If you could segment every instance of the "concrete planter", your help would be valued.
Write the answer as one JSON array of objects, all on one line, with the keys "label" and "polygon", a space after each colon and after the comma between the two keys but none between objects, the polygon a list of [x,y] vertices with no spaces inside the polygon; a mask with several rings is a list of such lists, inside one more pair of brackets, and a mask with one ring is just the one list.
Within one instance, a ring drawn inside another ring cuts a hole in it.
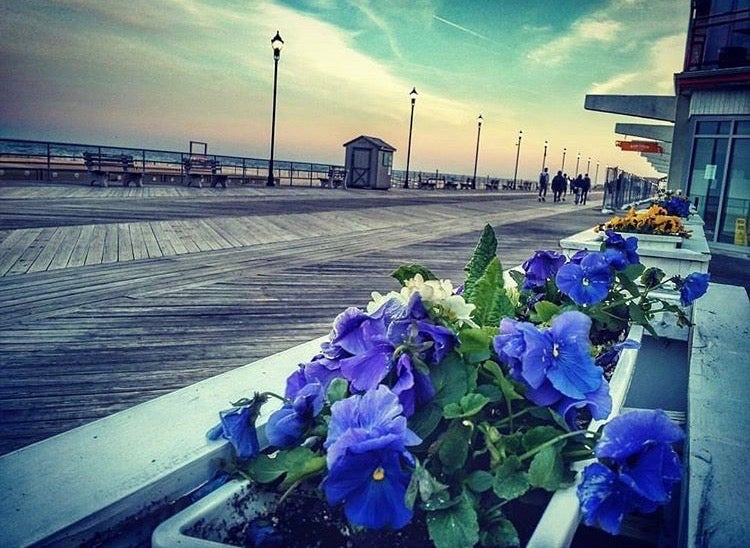
[{"label": "concrete planter", "polygon": [[[693,272],[707,272],[711,255],[701,221],[687,227],[692,233],[690,238],[621,233],[623,237],[636,236],[639,241],[638,252],[642,264],[647,267],[656,267],[662,269],[668,276],[679,275],[684,277]],[[602,244],[602,235],[591,228],[560,240],[560,247],[567,256],[571,256],[581,250],[598,251]],[[675,246],[675,242],[681,242],[680,247]]]},{"label": "concrete planter", "polygon": [[[228,531],[240,529],[253,518],[264,512],[274,503],[275,494],[257,493],[251,490],[247,481],[234,479],[159,525],[153,533],[151,545],[155,548],[170,548],[176,546],[188,548],[217,548],[234,546],[223,542]],[[529,542],[528,547],[549,548],[569,546],[580,521],[578,501],[574,486],[557,492],[552,497]],[[625,349],[621,352],[615,372],[610,382],[610,391],[613,402],[613,409],[609,419],[619,414],[628,392],[635,369],[638,349]],[[643,328],[636,326],[631,329],[628,338],[640,342]],[[589,428],[596,429],[606,421],[595,421]],[[588,463],[577,463],[576,470],[580,470]]]}]

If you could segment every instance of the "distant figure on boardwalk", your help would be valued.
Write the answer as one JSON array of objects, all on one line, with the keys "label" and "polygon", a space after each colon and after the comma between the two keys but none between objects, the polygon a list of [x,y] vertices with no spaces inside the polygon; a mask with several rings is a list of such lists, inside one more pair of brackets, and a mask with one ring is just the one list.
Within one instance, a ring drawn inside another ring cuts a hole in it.
[{"label": "distant figure on boardwalk", "polygon": [[563,173],[562,197],[561,196],[562,201],[566,201],[566,197],[568,188],[568,184],[570,180],[570,179],[567,174],[568,173]]},{"label": "distant figure on boardwalk", "polygon": [[574,195],[574,201],[575,205],[579,205],[581,199],[581,195],[583,184],[583,179],[581,174],[578,174],[576,178],[571,183],[571,191]]},{"label": "distant figure on boardwalk", "polygon": [[552,181],[551,186],[553,193],[553,201],[556,203],[561,201],[561,197],[563,190],[565,186],[565,180],[563,175],[561,171],[558,171]]},{"label": "distant figure on boardwalk", "polygon": [[546,167],[540,172],[539,179],[539,187],[538,202],[543,202],[547,200],[545,200],[549,178],[548,168]]},{"label": "distant figure on boardwalk", "polygon": [[588,193],[591,188],[591,180],[587,172],[584,177],[582,182],[581,193],[581,202],[584,206],[587,201],[587,197]]}]

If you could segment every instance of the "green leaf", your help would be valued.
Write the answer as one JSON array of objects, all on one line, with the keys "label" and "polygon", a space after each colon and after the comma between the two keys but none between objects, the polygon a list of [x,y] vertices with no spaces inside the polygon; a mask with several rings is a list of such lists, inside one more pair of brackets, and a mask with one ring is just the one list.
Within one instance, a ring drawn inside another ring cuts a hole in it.
[{"label": "green leaf", "polygon": [[472,376],[467,365],[458,353],[452,352],[445,357],[440,363],[433,366],[430,370],[430,376],[436,391],[433,401],[439,405],[441,409],[448,404],[458,402],[462,396],[469,392]]},{"label": "green leaf", "polygon": [[493,338],[497,331],[496,327],[491,330],[484,328],[463,328],[458,334],[460,344],[458,351],[464,356],[467,361],[475,363],[483,361],[489,358],[491,354],[490,350]]},{"label": "green leaf", "polygon": [[549,301],[544,300],[536,303],[534,307],[536,314],[535,320],[541,323],[548,323],[561,312],[561,307]]},{"label": "green leaf", "polygon": [[523,400],[524,398],[518,391],[523,386],[508,378],[503,375],[497,379],[497,383],[504,396],[505,400],[509,403],[515,400]]},{"label": "green leaf", "polygon": [[476,388],[477,393],[484,395],[488,399],[490,403],[496,403],[502,401],[504,397],[503,393],[498,386],[493,385],[489,384],[481,384]]},{"label": "green leaf", "polygon": [[473,428],[468,425],[464,425],[462,421],[453,421],[445,432],[438,438],[438,455],[445,471],[449,473],[455,472],[463,467],[467,459]]},{"label": "green leaf", "polygon": [[635,303],[631,302],[628,306],[628,311],[630,315],[632,321],[639,325],[643,326],[653,337],[658,337],[657,333],[643,310]]},{"label": "green leaf", "polygon": [[443,415],[446,419],[465,418],[470,417],[479,413],[490,400],[481,394],[471,393],[462,397],[458,403],[453,403],[448,405],[444,408]]},{"label": "green leaf", "polygon": [[527,431],[523,436],[523,445],[525,450],[529,451],[558,436],[565,433],[565,432],[558,429],[552,426],[546,425],[537,426]]},{"label": "green leaf", "polygon": [[413,278],[416,274],[420,274],[424,280],[434,280],[438,278],[429,270],[425,267],[416,264],[402,265],[390,275],[398,280],[403,287],[407,281]]},{"label": "green leaf", "polygon": [[474,288],[471,302],[476,306],[472,316],[475,322],[481,326],[486,326],[496,328],[503,317],[514,316],[515,308],[509,298],[505,289],[501,266],[499,261],[495,256],[491,260],[482,276],[477,281]]},{"label": "green leaf", "polygon": [[336,378],[331,381],[327,393],[327,398],[330,403],[334,403],[338,401],[342,400],[346,398],[348,393],[348,381],[343,378]]},{"label": "green leaf", "polygon": [[296,481],[323,471],[326,467],[326,459],[306,447],[297,447],[288,451],[278,451],[272,456],[261,454],[247,465],[246,472],[251,478],[259,483],[270,483],[285,475],[282,487],[286,488]]},{"label": "green leaf", "polygon": [[435,430],[443,417],[443,407],[433,401],[418,409],[409,419],[409,428],[419,436],[422,440],[426,440]]},{"label": "green leaf", "polygon": [[428,512],[426,519],[429,535],[436,548],[467,548],[475,545],[479,539],[479,525],[477,515],[472,503],[467,494],[463,493],[458,499],[458,503],[446,509]]},{"label": "green leaf", "polygon": [[407,491],[406,497],[408,506],[412,508],[417,496],[431,507],[441,506],[450,500],[450,496],[448,490],[448,486],[438,481],[421,463],[417,463],[412,475]]},{"label": "green leaf", "polygon": [[493,486],[493,491],[500,499],[511,500],[515,499],[526,493],[530,486],[530,482],[528,474],[523,469],[523,465],[516,455],[512,455],[505,460],[495,471],[495,476]]},{"label": "green leaf", "polygon": [[643,264],[639,263],[627,265],[627,267],[619,273],[623,275],[632,282],[638,279],[644,272],[646,268]]},{"label": "green leaf", "polygon": [[261,454],[248,464],[245,471],[255,481],[259,483],[269,483],[274,481],[286,473],[286,468],[283,457],[285,452],[280,451],[272,456]]},{"label": "green leaf", "polygon": [[485,530],[483,529],[480,534],[480,541],[482,546],[490,546],[500,548],[515,548],[520,546],[520,539],[514,525],[507,519],[501,517],[498,521],[494,522]]},{"label": "green leaf", "polygon": [[484,470],[476,470],[469,475],[466,479],[467,486],[474,492],[479,493],[485,492],[493,487],[494,479],[493,475]]},{"label": "green leaf", "polygon": [[525,281],[525,274],[517,270],[512,269],[507,272],[515,283],[518,288],[522,287]]},{"label": "green leaf", "polygon": [[467,273],[467,277],[464,284],[463,297],[468,303],[473,303],[474,286],[479,279],[484,273],[491,260],[495,258],[497,247],[497,240],[493,229],[491,225],[487,224],[484,228],[479,241],[474,250],[472,257],[464,268]]},{"label": "green leaf", "polygon": [[529,480],[532,486],[542,488],[548,491],[554,491],[560,488],[565,482],[565,477],[563,461],[560,451],[564,444],[557,444],[545,447],[534,456],[530,466],[528,474]]}]

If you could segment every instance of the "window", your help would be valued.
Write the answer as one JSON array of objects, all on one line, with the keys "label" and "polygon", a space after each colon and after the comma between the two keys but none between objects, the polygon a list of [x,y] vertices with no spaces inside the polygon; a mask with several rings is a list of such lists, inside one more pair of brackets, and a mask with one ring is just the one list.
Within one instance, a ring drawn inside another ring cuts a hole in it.
[{"label": "window", "polygon": [[702,121],[696,123],[696,134],[705,135],[723,135],[729,133],[730,125],[730,121]]},{"label": "window", "polygon": [[383,152],[382,162],[383,166],[387,167],[391,167],[393,162],[393,153],[391,152]]},{"label": "window", "polygon": [[688,193],[692,198],[698,198],[698,214],[703,218],[706,236],[709,241],[713,241],[721,191],[721,186],[723,181],[728,139],[724,138],[697,138],[695,141],[691,166]]},{"label": "window", "polygon": [[733,244],[735,241],[736,219],[743,219],[747,222],[750,211],[750,139],[733,139],[726,188],[722,206],[720,226],[717,236],[717,241]]}]

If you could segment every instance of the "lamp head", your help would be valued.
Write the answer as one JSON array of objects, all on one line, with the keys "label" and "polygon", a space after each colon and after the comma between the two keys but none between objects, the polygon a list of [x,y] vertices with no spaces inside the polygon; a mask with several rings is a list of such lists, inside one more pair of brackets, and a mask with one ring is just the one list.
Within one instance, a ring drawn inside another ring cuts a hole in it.
[{"label": "lamp head", "polygon": [[477,119],[478,124],[480,127],[483,121],[483,116],[480,114]]},{"label": "lamp head", "polygon": [[413,102],[415,100],[418,94],[415,87],[414,86],[412,90],[409,94],[409,95]]},{"label": "lamp head", "polygon": [[274,59],[279,59],[281,51],[283,47],[284,42],[280,35],[278,29],[275,35],[271,40],[271,43],[274,54]]}]

